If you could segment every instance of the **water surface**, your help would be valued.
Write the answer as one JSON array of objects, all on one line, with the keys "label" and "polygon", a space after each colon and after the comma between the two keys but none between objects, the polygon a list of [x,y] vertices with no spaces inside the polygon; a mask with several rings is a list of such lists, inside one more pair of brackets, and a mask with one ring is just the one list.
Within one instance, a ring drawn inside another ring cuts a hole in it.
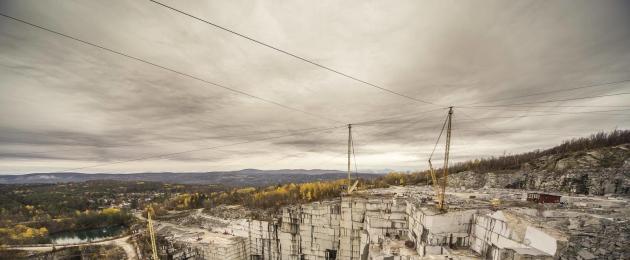
[{"label": "water surface", "polygon": [[119,235],[123,232],[124,228],[123,226],[112,226],[108,227],[102,228],[83,230],[77,231],[69,231],[52,234],[50,236],[52,243],[61,245],[65,244],[69,244],[101,241]]}]

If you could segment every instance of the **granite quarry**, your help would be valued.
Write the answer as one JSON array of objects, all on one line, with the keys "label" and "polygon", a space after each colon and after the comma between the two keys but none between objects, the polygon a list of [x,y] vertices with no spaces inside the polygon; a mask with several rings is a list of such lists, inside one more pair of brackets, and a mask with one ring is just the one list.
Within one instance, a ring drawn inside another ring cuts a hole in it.
[{"label": "granite quarry", "polygon": [[[561,204],[535,204],[523,200],[529,191],[521,190],[489,188],[479,189],[452,189],[447,194],[450,204],[448,212],[444,213],[434,211],[432,199],[432,189],[425,186],[407,186],[363,191],[338,199],[282,208],[282,214],[268,221],[239,218],[225,218],[215,217],[195,210],[178,221],[180,225],[158,221],[157,229],[159,235],[165,237],[171,247],[188,248],[191,254],[180,254],[181,259],[193,256],[199,259],[624,259],[630,255],[629,238],[630,233],[628,199],[624,197],[609,196],[563,195]],[[501,204],[497,207],[489,203],[493,199],[501,200]]]},{"label": "granite quarry", "polygon": [[[626,259],[630,256],[630,214],[628,193],[630,174],[629,147],[627,144],[608,148],[570,154],[555,158],[542,158],[515,171],[492,173],[461,172],[450,177],[446,195],[448,210],[437,211],[434,200],[434,189],[430,186],[392,186],[388,188],[361,190],[336,199],[283,207],[281,212],[262,219],[247,218],[249,209],[239,206],[221,206],[213,210],[195,210],[177,213],[176,217],[155,223],[158,236],[166,242],[161,247],[163,251],[169,251],[174,259],[355,259],[394,260],[429,259]],[[557,203],[539,203],[528,199],[542,194],[558,199]]]}]

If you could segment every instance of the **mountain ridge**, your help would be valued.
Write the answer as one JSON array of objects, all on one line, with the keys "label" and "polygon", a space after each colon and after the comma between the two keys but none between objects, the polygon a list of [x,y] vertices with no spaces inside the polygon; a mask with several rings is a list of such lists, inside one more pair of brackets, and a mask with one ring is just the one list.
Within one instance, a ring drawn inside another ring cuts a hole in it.
[{"label": "mountain ridge", "polygon": [[[301,169],[264,170],[252,169],[242,169],[244,170],[232,171],[196,172],[151,172],[129,173],[90,173],[68,172],[35,173],[16,175],[4,175],[0,176],[0,184],[21,184],[54,183],[81,182],[96,180],[140,181],[151,181],[178,184],[221,184],[229,186],[238,186],[242,185],[255,186],[263,186],[281,183],[295,182],[295,183],[344,178],[347,176],[347,172],[336,170],[310,169],[309,170]],[[362,178],[377,178],[379,174],[358,173],[357,175]]]}]

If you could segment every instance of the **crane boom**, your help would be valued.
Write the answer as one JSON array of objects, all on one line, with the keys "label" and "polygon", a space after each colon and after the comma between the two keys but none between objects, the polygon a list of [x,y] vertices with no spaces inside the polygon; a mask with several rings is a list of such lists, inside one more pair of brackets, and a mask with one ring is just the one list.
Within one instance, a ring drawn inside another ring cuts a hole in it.
[{"label": "crane boom", "polygon": [[431,161],[431,156],[428,161],[434,190],[435,194],[435,199],[438,209],[442,211],[446,210],[445,194],[448,178],[448,167],[450,151],[451,131],[452,123],[453,107],[449,107],[448,114],[444,125],[436,142],[436,147],[443,132],[446,126],[446,138],[444,160],[442,179],[438,179],[437,175]]},{"label": "crane boom", "polygon": [[449,155],[450,151],[451,132],[452,118],[453,110],[450,106],[448,114],[446,142],[445,149],[444,162],[443,171],[443,175],[441,187],[440,197],[438,201],[438,207],[441,211],[446,209],[445,196],[445,192],[447,184],[448,178]]},{"label": "crane boom", "polygon": [[152,254],[152,258],[155,260],[159,260],[157,253],[156,240],[156,238],[151,215],[153,212],[153,210],[151,206],[147,209],[147,218],[148,222],[147,227],[149,233],[151,244]]}]

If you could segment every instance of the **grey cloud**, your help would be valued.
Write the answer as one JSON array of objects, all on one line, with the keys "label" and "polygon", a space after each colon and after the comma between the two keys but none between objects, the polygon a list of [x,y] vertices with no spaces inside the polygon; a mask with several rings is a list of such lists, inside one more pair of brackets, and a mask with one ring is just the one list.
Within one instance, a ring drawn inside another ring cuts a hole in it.
[{"label": "grey cloud", "polygon": [[[629,79],[630,57],[630,5],[625,1],[515,1],[403,1],[395,3],[352,1],[285,2],[167,2],[172,5],[245,34],[365,80],[404,94],[446,106],[455,105],[453,159],[459,160],[552,146],[569,137],[587,135],[595,131],[630,127],[627,112],[518,117],[542,112],[470,109],[465,104],[495,105],[627,92],[630,83],[624,83],[508,100],[499,99],[547,91]],[[0,172],[46,171],[45,165],[73,167],[211,147],[289,134],[292,130],[335,126],[341,124],[291,111],[63,38],[0,17],[0,163]],[[309,112],[349,123],[388,118],[383,121],[354,126],[360,166],[373,169],[392,168],[406,170],[423,168],[443,122],[446,110],[423,112],[437,107],[418,103],[364,85],[255,44],[147,2],[69,1],[55,4],[21,0],[0,2],[0,11],[186,73]],[[326,132],[305,134],[156,159],[96,168],[89,171],[190,170],[293,167],[315,168],[342,167],[337,158],[345,152],[347,129],[341,128]],[[627,96],[538,104],[519,110],[568,112],[601,110],[605,108],[567,108],[553,105],[629,105]]]}]

